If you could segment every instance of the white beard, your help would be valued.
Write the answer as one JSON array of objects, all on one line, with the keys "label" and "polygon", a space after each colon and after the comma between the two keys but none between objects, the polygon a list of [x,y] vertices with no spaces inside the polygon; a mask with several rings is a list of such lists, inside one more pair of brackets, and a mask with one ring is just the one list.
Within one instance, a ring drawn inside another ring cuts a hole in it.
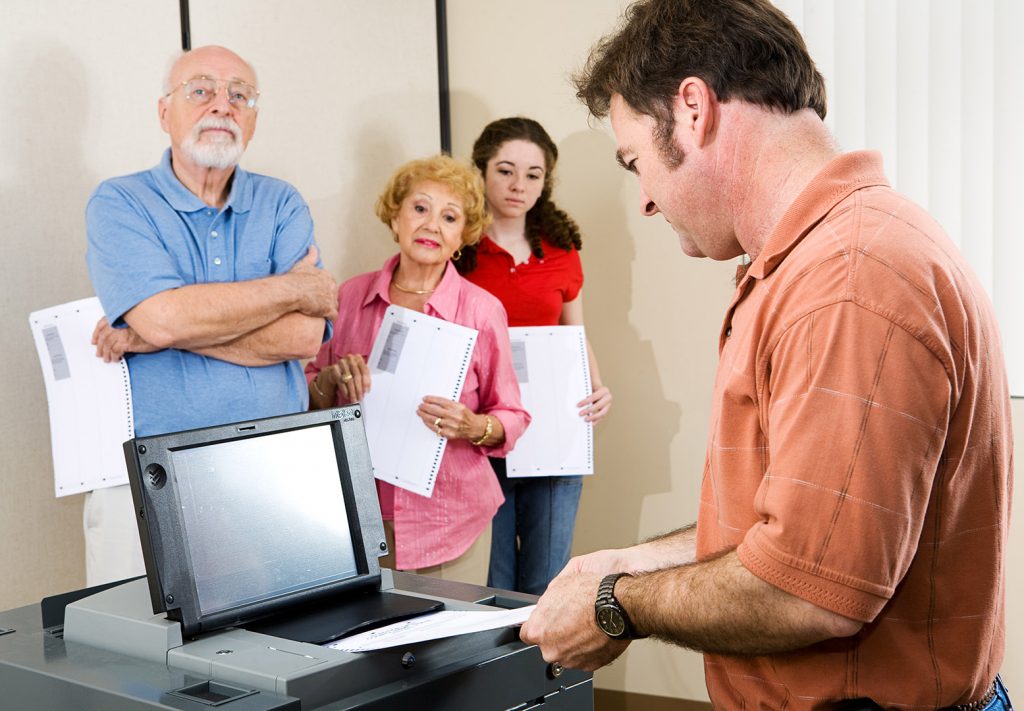
[{"label": "white beard", "polygon": [[[245,149],[239,127],[231,119],[224,118],[208,117],[198,122],[193,128],[189,136],[182,144],[182,150],[190,160],[198,166],[214,169],[226,169],[237,165]],[[206,129],[224,129],[230,131],[231,139],[219,135],[215,137],[207,137],[200,143],[200,134]]]}]

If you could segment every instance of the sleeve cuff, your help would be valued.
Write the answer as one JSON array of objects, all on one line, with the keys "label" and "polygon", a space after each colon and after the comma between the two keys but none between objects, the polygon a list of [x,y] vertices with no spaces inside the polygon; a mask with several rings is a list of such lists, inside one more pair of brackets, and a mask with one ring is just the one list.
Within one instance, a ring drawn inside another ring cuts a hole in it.
[{"label": "sleeve cuff", "polygon": [[812,572],[813,564],[770,549],[757,539],[756,532],[750,532],[737,549],[737,555],[740,561],[752,574],[771,585],[824,609],[864,623],[872,622],[888,602],[893,591],[877,585],[853,579],[836,572],[818,569]]}]

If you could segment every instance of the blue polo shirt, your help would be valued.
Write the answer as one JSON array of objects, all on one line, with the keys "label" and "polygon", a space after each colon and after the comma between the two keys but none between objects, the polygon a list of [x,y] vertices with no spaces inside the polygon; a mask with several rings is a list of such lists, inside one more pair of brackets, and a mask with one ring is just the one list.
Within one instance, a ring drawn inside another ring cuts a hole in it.
[{"label": "blue polo shirt", "polygon": [[[307,206],[295,189],[285,182],[236,168],[228,201],[220,210],[208,206],[181,184],[173,173],[169,148],[158,165],[150,170],[104,181],[94,192],[86,208],[88,246],[86,258],[92,282],[110,324],[124,326],[123,315],[140,302],[160,292],[193,284],[252,280],[287,271],[314,245],[312,220]],[[167,349],[151,354],[129,354],[126,358],[130,373],[136,435],[144,436],[306,410],[309,392],[298,360],[260,367],[245,367],[183,350]],[[331,325],[326,324],[325,341],[331,337]]]}]

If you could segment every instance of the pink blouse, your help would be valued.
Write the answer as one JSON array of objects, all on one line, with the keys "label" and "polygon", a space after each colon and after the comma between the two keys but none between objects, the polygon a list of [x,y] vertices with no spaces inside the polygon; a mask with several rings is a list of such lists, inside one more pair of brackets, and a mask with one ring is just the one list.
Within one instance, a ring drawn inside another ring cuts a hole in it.
[{"label": "pink blouse", "polygon": [[[430,499],[380,481],[376,482],[384,517],[394,519],[397,569],[419,569],[451,561],[466,551],[489,523],[504,498],[487,456],[506,456],[528,425],[531,417],[522,407],[518,384],[512,364],[506,314],[500,302],[488,292],[466,281],[451,266],[423,307],[426,314],[478,330],[479,334],[459,401],[471,410],[498,418],[504,428],[505,442],[498,447],[477,447],[464,440],[448,440]],[[397,254],[388,260],[380,271],[362,274],[343,283],[339,289],[339,314],[334,327],[334,336],[306,366],[307,381],[348,353],[356,353],[368,357],[386,310],[390,305],[388,288],[399,259]]]}]

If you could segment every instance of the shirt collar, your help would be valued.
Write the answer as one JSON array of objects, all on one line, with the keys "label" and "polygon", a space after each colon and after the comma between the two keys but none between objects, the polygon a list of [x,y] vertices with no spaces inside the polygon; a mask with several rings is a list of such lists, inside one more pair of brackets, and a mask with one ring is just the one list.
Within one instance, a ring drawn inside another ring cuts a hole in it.
[{"label": "shirt collar", "polygon": [[[462,278],[458,273],[454,265],[449,262],[439,284],[428,298],[424,306],[424,312],[429,315],[433,315],[448,321],[453,321],[457,310],[462,287]],[[400,254],[395,254],[386,261],[381,270],[377,274],[363,302],[364,308],[377,298],[390,305],[389,288],[400,258]]]},{"label": "shirt collar", "polygon": [[507,252],[491,240],[488,235],[483,235],[477,245],[478,252],[481,252],[495,254],[507,254]]},{"label": "shirt collar", "polygon": [[[174,173],[171,163],[171,151],[169,147],[164,153],[159,164],[152,169],[151,173],[163,196],[176,211],[187,213],[210,209],[202,200],[183,185]],[[230,208],[235,212],[247,212],[251,209],[253,201],[253,188],[249,173],[236,165],[233,175],[231,189],[223,210]]]},{"label": "shirt collar", "polygon": [[458,273],[454,264],[449,261],[441,280],[434,292],[427,300],[425,307],[430,307],[435,311],[437,316],[447,321],[453,321],[457,312],[458,304],[462,288],[463,279]]},{"label": "shirt collar", "polygon": [[876,151],[859,151],[840,155],[828,163],[811,181],[788,208],[767,239],[763,250],[747,269],[744,278],[762,279],[769,275],[816,225],[839,203],[857,190],[872,186],[890,186],[883,172],[881,154]]},{"label": "shirt collar", "polygon": [[[505,259],[514,260],[511,254],[485,234],[477,244],[477,249],[478,253],[503,256]],[[542,248],[546,253],[550,250],[558,250],[561,252],[569,252],[573,249],[558,247],[549,241],[543,233],[541,239]],[[526,263],[539,261],[531,249],[529,256]]]}]

